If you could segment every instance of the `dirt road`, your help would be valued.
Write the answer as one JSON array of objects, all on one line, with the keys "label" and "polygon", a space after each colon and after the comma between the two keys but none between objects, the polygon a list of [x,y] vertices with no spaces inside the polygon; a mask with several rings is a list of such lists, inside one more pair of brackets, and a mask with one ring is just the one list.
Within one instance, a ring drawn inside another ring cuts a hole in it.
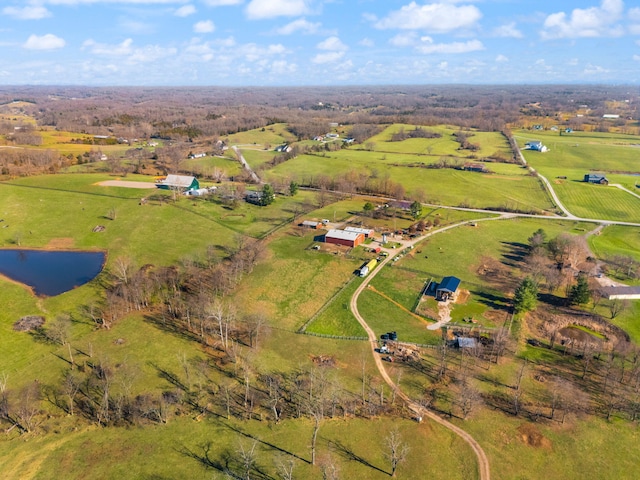
[{"label": "dirt road", "polygon": [[[373,357],[380,374],[384,380],[409,407],[416,415],[416,417],[426,417],[443,426],[453,432],[465,441],[472,449],[477,457],[479,478],[481,480],[490,480],[490,468],[488,459],[484,451],[478,442],[469,434],[457,426],[439,416],[433,412],[422,407],[406,395],[393,381],[387,372],[382,358],[376,351],[377,341],[377,337],[375,333],[367,323],[359,312],[357,305],[357,301],[359,296],[368,285],[371,280],[388,262],[392,260],[392,256],[388,256],[381,263],[378,268],[374,269],[358,288],[352,297],[350,303],[350,308],[356,318],[367,333]],[[439,233],[468,223],[470,222],[461,222],[430,233],[427,236]],[[404,246],[412,245],[424,239],[425,235],[407,243]]]}]

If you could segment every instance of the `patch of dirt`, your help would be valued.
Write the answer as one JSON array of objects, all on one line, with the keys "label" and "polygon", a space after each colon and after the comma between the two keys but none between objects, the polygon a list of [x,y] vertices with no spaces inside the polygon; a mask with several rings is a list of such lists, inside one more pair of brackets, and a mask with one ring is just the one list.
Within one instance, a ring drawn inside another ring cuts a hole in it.
[{"label": "patch of dirt", "polygon": [[513,281],[510,268],[494,258],[490,257],[483,257],[475,271],[486,283],[496,287],[504,291],[507,291],[513,287]]},{"label": "patch of dirt", "polygon": [[37,315],[29,315],[23,317],[19,320],[13,324],[13,329],[16,331],[28,332],[34,330],[43,326],[45,322],[45,318],[41,316]]},{"label": "patch of dirt", "polygon": [[129,188],[148,189],[153,189],[157,188],[155,184],[150,182],[125,181],[121,180],[110,180],[104,181],[97,183],[97,185],[102,186],[112,186]]},{"label": "patch of dirt", "polygon": [[550,440],[543,435],[535,425],[529,423],[525,423],[518,428],[518,432],[522,441],[527,445],[531,447],[538,448],[551,449],[552,444]]},{"label": "patch of dirt", "polygon": [[326,367],[336,367],[336,360],[334,356],[330,355],[312,355],[311,358],[312,362],[316,365]]},{"label": "patch of dirt", "polygon": [[458,304],[462,304],[466,303],[470,295],[469,291],[465,289],[460,289],[457,294],[456,296],[455,303]]},{"label": "patch of dirt", "polygon": [[57,238],[52,238],[45,247],[51,249],[65,249],[72,248],[75,242],[72,237],[61,237]]}]

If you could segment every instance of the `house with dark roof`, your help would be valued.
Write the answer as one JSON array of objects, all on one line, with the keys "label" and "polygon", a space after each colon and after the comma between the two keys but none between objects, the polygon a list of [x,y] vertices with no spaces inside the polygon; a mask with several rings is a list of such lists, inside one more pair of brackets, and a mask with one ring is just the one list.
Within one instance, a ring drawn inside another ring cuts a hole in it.
[{"label": "house with dark roof", "polygon": [[468,162],[464,164],[464,168],[463,169],[467,171],[479,172],[483,173],[487,171],[485,164],[481,163]]},{"label": "house with dark roof", "polygon": [[595,184],[606,185],[608,185],[609,182],[605,175],[601,174],[585,174],[584,178],[584,182]]},{"label": "house with dark roof", "polygon": [[435,296],[436,300],[441,301],[446,301],[450,299],[454,298],[457,293],[458,288],[460,284],[461,280],[456,277],[452,276],[446,276],[442,280],[436,288],[435,292]]}]

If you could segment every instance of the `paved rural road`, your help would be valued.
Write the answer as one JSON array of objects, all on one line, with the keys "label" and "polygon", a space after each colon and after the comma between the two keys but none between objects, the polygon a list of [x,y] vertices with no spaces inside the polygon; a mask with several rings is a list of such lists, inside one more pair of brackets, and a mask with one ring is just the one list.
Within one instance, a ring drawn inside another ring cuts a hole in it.
[{"label": "paved rural road", "polygon": [[[357,305],[357,301],[360,294],[368,285],[371,280],[394,256],[390,255],[383,260],[380,265],[369,274],[355,292],[350,301],[350,308],[354,315],[367,333],[373,356],[377,367],[383,379],[409,407],[416,415],[421,417],[425,416],[455,433],[470,446],[476,455],[478,463],[479,476],[480,480],[490,480],[490,470],[488,458],[480,445],[471,435],[452,423],[442,418],[433,412],[424,408],[406,395],[393,381],[387,372],[381,356],[375,351],[377,344],[377,337],[375,333],[360,314]],[[404,248],[419,242],[432,235],[473,222],[489,220],[495,220],[496,217],[477,220],[460,222],[429,233],[403,244]]]}]

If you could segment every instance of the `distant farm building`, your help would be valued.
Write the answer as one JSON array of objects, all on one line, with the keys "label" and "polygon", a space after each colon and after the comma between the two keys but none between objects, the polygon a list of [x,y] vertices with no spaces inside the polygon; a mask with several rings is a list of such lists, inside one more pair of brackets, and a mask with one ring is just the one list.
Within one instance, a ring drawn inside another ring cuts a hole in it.
[{"label": "distant farm building", "polygon": [[355,247],[363,243],[365,238],[363,233],[346,231],[344,230],[332,229],[327,232],[325,236],[325,242],[327,243],[347,246],[351,247]]},{"label": "distant farm building", "polygon": [[319,229],[323,227],[322,223],[317,221],[305,220],[300,224],[302,227],[314,229]]},{"label": "distant farm building", "polygon": [[263,193],[260,191],[247,191],[245,195],[245,201],[249,203],[257,205],[261,205],[262,203]]},{"label": "distant farm building", "polygon": [[207,156],[207,154],[202,152],[203,153],[190,153],[188,156],[189,159],[192,159],[203,158]]},{"label": "distant farm building", "polygon": [[604,119],[619,119],[620,117],[620,115],[618,114],[605,114],[601,117]]},{"label": "distant farm building", "polygon": [[455,345],[457,348],[464,349],[473,349],[477,347],[477,341],[475,338],[469,337],[461,337],[459,336],[455,338]]},{"label": "distant farm building", "polygon": [[275,150],[276,152],[285,153],[291,152],[292,148],[288,145],[287,144],[283,144],[276,147]]},{"label": "distant farm building", "polygon": [[452,276],[448,276],[443,278],[443,279],[440,283],[436,288],[435,294],[436,300],[441,301],[446,301],[455,297],[459,286],[461,281],[456,277]]},{"label": "distant farm building", "polygon": [[609,182],[605,175],[599,174],[585,174],[584,178],[584,182],[595,184],[606,185],[608,185]]},{"label": "distant farm building", "polygon": [[640,287],[618,286],[611,287],[605,287],[601,289],[603,296],[604,297],[610,300],[619,299],[624,299],[633,300],[640,299]]},{"label": "distant farm building", "polygon": [[483,173],[487,171],[486,168],[485,164],[481,163],[473,163],[469,162],[464,165],[463,169],[467,171],[478,172],[479,172]]},{"label": "distant farm building", "polygon": [[364,238],[369,238],[374,236],[375,230],[366,228],[352,227],[349,226],[344,228],[344,231],[350,232],[361,233],[366,237]]},{"label": "distant farm building", "polygon": [[530,141],[526,143],[525,144],[525,149],[542,152],[544,152],[548,151],[548,148],[540,141],[536,140],[534,141]]},{"label": "distant farm building", "polygon": [[158,188],[167,190],[171,189],[175,189],[185,191],[192,190],[196,190],[200,188],[198,180],[192,176],[186,176],[170,174],[166,176],[166,178],[157,182],[156,185]]}]

